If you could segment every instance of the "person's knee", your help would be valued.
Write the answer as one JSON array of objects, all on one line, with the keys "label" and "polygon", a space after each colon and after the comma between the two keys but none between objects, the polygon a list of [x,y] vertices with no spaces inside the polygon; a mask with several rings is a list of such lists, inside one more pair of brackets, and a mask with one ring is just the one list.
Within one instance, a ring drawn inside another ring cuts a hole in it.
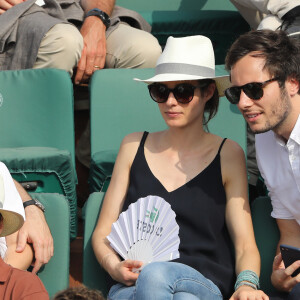
[{"label": "person's knee", "polygon": [[164,286],[170,274],[170,270],[167,263],[163,262],[154,262],[145,266],[140,274],[138,278],[138,284],[143,284],[144,282],[147,286],[152,287]]},{"label": "person's knee", "polygon": [[149,33],[138,29],[133,28],[127,25],[120,24],[118,28],[114,31],[110,35],[107,40],[107,47],[106,68],[151,68],[155,67],[157,60],[161,53],[161,47],[155,37]]},{"label": "person's knee", "polygon": [[150,34],[144,34],[141,38],[131,41],[130,49],[128,50],[131,50],[131,56],[134,61],[135,61],[139,68],[154,68],[156,64],[158,58],[161,54],[162,50],[156,38]]},{"label": "person's knee", "polygon": [[34,68],[56,68],[63,69],[71,73],[71,71],[77,64],[80,58],[83,47],[83,39],[80,33],[77,28],[72,25],[68,24],[57,24],[50,29],[41,42],[37,57],[37,60]]}]

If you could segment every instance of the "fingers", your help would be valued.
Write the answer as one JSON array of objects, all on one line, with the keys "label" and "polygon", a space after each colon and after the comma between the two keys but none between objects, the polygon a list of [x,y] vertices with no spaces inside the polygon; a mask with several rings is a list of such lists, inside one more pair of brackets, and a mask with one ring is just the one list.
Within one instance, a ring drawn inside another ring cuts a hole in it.
[{"label": "fingers", "polygon": [[35,258],[34,267],[32,271],[32,272],[37,273],[40,268],[45,264],[49,262],[49,261],[53,255],[53,240],[52,238],[49,240],[45,241],[41,241],[38,243],[33,244],[34,248]]},{"label": "fingers", "polygon": [[5,12],[6,11],[12,7],[13,5],[8,2],[9,1],[4,0],[0,0],[0,9]]},{"label": "fingers", "polygon": [[291,276],[300,266],[300,261],[297,261],[295,262],[288,267],[286,268],[285,272],[287,276]]},{"label": "fingers", "polygon": [[86,46],[84,45],[82,52],[81,57],[79,61],[77,66],[77,70],[75,78],[75,84],[80,84],[81,81],[82,83],[82,79],[85,71],[86,65]]},{"label": "fingers", "polygon": [[274,271],[280,268],[283,262],[282,261],[282,257],[280,252],[279,254],[275,256],[273,263],[273,271]]},{"label": "fingers", "polygon": [[17,238],[16,252],[20,253],[23,252],[27,243],[27,239],[28,235],[27,232],[26,232],[21,228],[19,231]]}]

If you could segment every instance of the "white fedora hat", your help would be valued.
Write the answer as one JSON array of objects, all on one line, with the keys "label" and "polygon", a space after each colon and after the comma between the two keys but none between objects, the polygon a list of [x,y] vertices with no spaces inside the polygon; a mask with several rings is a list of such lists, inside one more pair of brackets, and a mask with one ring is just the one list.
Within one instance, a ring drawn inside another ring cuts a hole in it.
[{"label": "white fedora hat", "polygon": [[135,78],[135,80],[147,83],[175,81],[189,80],[214,79],[220,96],[224,96],[224,90],[231,85],[229,78],[229,75],[215,77],[215,59],[213,47],[210,39],[204,36],[198,35],[196,36],[192,36],[177,38],[170,36],[167,40],[165,48],[163,52],[158,59],[155,69],[155,76],[145,80]]},{"label": "white fedora hat", "polygon": [[11,234],[15,232],[21,228],[24,222],[23,216],[15,212],[9,210],[3,209],[4,202],[5,200],[5,196],[4,183],[2,175],[0,175],[0,214],[2,215],[3,219],[2,224],[3,222],[2,231],[0,229],[0,237],[3,237]]}]

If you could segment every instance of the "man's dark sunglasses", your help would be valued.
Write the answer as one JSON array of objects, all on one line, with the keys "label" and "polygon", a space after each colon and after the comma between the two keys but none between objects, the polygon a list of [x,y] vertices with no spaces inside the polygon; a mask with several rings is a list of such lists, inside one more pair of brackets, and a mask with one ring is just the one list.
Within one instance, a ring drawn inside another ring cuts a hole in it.
[{"label": "man's dark sunglasses", "polygon": [[246,95],[251,99],[254,100],[258,100],[262,98],[263,96],[263,89],[267,84],[272,82],[274,81],[278,81],[279,79],[280,78],[276,77],[263,82],[256,82],[248,83],[242,86],[235,86],[228,88],[225,90],[225,94],[228,100],[233,104],[238,104],[239,100],[240,100],[241,90],[243,90]]},{"label": "man's dark sunglasses", "polygon": [[175,98],[179,103],[186,104],[190,102],[193,99],[194,95],[194,90],[198,87],[203,88],[209,84],[207,83],[203,83],[203,85],[197,85],[197,86],[190,84],[186,83],[182,83],[177,85],[172,89],[168,88],[165,84],[158,83],[155,83],[148,85],[149,92],[151,97],[155,102],[159,103],[163,103],[167,101],[169,97],[170,92],[172,92]]}]

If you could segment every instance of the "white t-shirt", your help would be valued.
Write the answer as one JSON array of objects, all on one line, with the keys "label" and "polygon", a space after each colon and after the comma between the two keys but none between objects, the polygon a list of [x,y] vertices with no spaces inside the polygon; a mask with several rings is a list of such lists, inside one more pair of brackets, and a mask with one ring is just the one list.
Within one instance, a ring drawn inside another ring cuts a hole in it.
[{"label": "white t-shirt", "polygon": [[[4,186],[5,192],[5,197],[4,202],[3,209],[10,210],[18,213],[22,215],[25,220],[25,212],[23,206],[22,200],[16,188],[12,178],[7,168],[4,163],[0,162],[0,174],[2,175],[3,179]],[[3,258],[5,254],[7,249],[5,237],[0,237],[0,256]]]},{"label": "white t-shirt", "polygon": [[257,134],[255,139],[256,149],[256,156],[259,169],[269,191],[269,195],[272,201],[273,210],[271,214],[273,218],[284,219],[295,219],[300,226],[300,115],[286,145],[273,131],[271,131],[261,134]]}]

